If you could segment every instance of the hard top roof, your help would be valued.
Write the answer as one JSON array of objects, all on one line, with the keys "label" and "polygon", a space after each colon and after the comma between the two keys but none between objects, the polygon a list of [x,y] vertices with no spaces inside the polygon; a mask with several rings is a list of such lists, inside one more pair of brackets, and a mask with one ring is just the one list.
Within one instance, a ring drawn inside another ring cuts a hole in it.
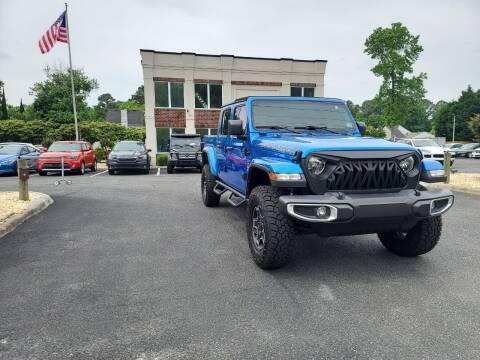
[{"label": "hard top roof", "polygon": [[345,104],[344,100],[337,98],[315,97],[303,97],[281,96],[249,96],[245,97],[239,98],[230,103],[223,105],[221,108],[226,107],[243,102],[249,101],[260,100],[273,100],[273,101],[277,100],[298,101],[303,101],[326,102],[332,102]]}]

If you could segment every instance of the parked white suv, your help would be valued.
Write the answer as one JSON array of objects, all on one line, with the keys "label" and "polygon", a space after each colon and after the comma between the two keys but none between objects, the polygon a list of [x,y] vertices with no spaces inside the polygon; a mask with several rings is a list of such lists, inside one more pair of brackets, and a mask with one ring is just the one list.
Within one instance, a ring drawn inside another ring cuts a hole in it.
[{"label": "parked white suv", "polygon": [[[444,155],[445,151],[449,151],[449,149],[441,146],[435,140],[431,139],[397,139],[394,141],[404,143],[415,147],[419,149],[422,153],[425,158],[430,158],[438,161],[444,164]],[[455,159],[455,154],[452,150],[451,155],[451,163],[452,165]]]}]

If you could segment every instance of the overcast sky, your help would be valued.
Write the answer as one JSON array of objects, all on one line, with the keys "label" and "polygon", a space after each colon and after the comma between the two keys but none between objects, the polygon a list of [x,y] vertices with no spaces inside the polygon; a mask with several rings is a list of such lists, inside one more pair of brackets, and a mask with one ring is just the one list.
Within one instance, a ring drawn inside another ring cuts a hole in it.
[{"label": "overcast sky", "polygon": [[[69,3],[73,65],[84,69],[89,76],[98,79],[99,89],[91,95],[89,102],[94,105],[99,94],[109,92],[117,99],[126,101],[142,82],[139,48],[163,51],[177,51],[267,57],[290,57],[302,59],[327,59],[325,95],[353,100],[357,104],[376,95],[380,81],[369,71],[374,63],[362,52],[365,38],[376,28],[400,21],[414,34],[419,34],[424,51],[415,67],[415,73],[426,72],[429,78],[425,83],[428,98],[434,101],[455,99],[468,84],[477,90],[480,86],[480,0],[435,0],[429,1],[349,0],[240,1],[216,0],[124,0],[108,1],[74,0]],[[25,103],[31,103],[29,89],[34,82],[43,80],[45,76],[42,70],[46,65],[68,64],[68,50],[66,44],[57,44],[49,54],[41,55],[37,45],[38,40],[64,9],[64,0],[0,0],[0,79],[5,82],[8,104],[18,104],[21,97]]]}]

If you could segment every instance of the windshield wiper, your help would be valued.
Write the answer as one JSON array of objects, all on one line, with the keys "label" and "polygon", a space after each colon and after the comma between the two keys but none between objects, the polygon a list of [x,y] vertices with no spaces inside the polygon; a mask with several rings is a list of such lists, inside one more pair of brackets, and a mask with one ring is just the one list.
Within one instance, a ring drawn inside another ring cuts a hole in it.
[{"label": "windshield wiper", "polygon": [[286,130],[291,132],[300,134],[301,132],[294,130],[294,128],[284,126],[270,125],[262,125],[260,126],[256,126],[256,128],[263,128],[277,130]]},{"label": "windshield wiper", "polygon": [[320,130],[327,131],[334,134],[345,135],[345,133],[343,133],[332,130],[325,126],[318,126],[310,125],[307,125],[303,126],[299,126],[295,127],[295,129],[299,129],[316,130]]}]

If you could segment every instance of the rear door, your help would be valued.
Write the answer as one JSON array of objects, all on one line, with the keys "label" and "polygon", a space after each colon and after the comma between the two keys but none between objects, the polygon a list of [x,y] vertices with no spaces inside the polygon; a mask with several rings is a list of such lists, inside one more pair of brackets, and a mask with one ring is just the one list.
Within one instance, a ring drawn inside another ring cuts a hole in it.
[{"label": "rear door", "polygon": [[246,114],[246,108],[244,104],[241,104],[234,107],[233,112],[233,120],[242,120],[243,136],[237,136],[233,135],[229,136],[229,142],[227,148],[227,158],[228,178],[231,186],[243,193],[246,192],[248,153],[246,137],[246,125],[247,121]]},{"label": "rear door", "polygon": [[36,164],[40,155],[40,150],[32,146],[28,146],[29,155],[28,153],[29,159],[29,166],[31,169],[35,169],[36,168]]},{"label": "rear door", "polygon": [[220,118],[219,133],[217,134],[216,151],[217,155],[218,175],[220,179],[228,184],[228,177],[226,156],[227,154],[227,146],[229,146],[228,126],[228,122],[231,118],[231,107],[227,107],[222,110]]},{"label": "rear door", "polygon": [[82,143],[82,146],[84,161],[87,167],[93,165],[93,152],[91,147],[89,143]]}]

